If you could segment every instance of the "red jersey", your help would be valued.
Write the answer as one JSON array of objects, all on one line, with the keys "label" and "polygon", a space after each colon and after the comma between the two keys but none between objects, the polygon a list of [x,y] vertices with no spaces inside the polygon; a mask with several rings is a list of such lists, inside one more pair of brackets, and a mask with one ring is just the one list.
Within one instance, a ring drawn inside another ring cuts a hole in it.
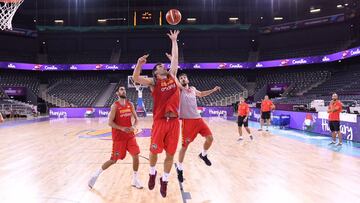
[{"label": "red jersey", "polygon": [[[114,121],[116,125],[123,127],[131,127],[132,125],[132,120],[131,122],[132,116],[132,105],[130,101],[126,101],[125,105],[121,105],[119,101],[117,101],[113,104],[116,106],[116,112]],[[113,141],[118,141],[123,140],[134,137],[134,133],[133,132],[129,133],[116,129],[112,128],[112,137]]]},{"label": "red jersey", "polygon": [[338,110],[334,112],[330,112],[329,115],[329,121],[340,121],[340,114],[342,111],[342,103],[338,100],[334,102],[331,102],[328,108],[330,110],[336,110],[334,109],[338,108]]},{"label": "red jersey", "polygon": [[247,103],[244,102],[240,104],[239,102],[238,109],[238,115],[242,117],[247,116],[249,112],[249,105]]},{"label": "red jersey", "polygon": [[161,79],[156,80],[156,84],[153,88],[153,90],[152,94],[154,103],[153,110],[153,118],[154,120],[165,119],[165,114],[171,112],[176,115],[177,118],[179,114],[178,111],[179,111],[180,99],[180,90],[177,85],[174,78],[173,77],[169,75],[167,79],[159,80]]},{"label": "red jersey", "polygon": [[270,112],[272,110],[273,102],[270,100],[263,100],[261,104],[261,111],[264,112]]}]

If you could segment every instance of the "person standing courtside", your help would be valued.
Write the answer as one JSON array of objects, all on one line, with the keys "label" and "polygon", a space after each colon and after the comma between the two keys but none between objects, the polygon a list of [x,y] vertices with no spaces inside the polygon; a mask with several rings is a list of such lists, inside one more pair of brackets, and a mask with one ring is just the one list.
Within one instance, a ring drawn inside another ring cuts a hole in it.
[{"label": "person standing courtside", "polygon": [[341,146],[342,144],[342,136],[340,130],[340,114],[342,111],[342,104],[338,98],[338,96],[335,92],[332,96],[332,100],[329,105],[328,108],[329,118],[328,116],[330,130],[332,135],[332,141],[329,145],[336,144],[336,135],[337,135],[339,139],[339,144],[338,142],[337,146]]},{"label": "person standing courtside", "polygon": [[270,100],[268,95],[265,95],[264,99],[261,104],[261,118],[260,123],[261,127],[260,127],[259,131],[262,131],[263,129],[264,121],[266,126],[266,131],[268,131],[268,128],[270,125],[271,111],[275,109],[275,106],[271,100]]},{"label": "person standing courtside", "polygon": [[242,127],[243,125],[245,129],[249,135],[250,139],[253,140],[253,136],[251,134],[250,130],[248,126],[248,120],[250,109],[248,104],[246,103],[244,98],[242,97],[240,97],[240,99],[238,107],[238,129],[239,137],[238,141],[242,141],[243,139]]}]

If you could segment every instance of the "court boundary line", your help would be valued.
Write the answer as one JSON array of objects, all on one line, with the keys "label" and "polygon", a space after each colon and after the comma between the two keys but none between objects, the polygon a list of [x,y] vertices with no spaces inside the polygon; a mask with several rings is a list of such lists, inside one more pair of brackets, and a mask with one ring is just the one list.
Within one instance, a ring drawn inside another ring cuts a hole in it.
[{"label": "court boundary line", "polygon": [[[183,202],[183,203],[187,203],[187,200],[191,200],[191,193],[189,192],[185,192],[184,189],[183,185],[178,179],[177,177],[177,179],[179,184],[179,187]],[[177,165],[178,164],[174,163],[175,169],[177,169]]]}]

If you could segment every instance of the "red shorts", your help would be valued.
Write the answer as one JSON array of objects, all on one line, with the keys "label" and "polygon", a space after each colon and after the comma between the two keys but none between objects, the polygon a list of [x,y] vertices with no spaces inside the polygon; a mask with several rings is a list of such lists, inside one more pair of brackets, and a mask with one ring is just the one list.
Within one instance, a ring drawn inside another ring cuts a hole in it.
[{"label": "red shorts", "polygon": [[128,139],[117,141],[113,141],[113,148],[112,152],[111,159],[115,161],[121,159],[119,160],[123,160],[126,156],[126,151],[127,151],[132,155],[138,155],[140,152],[140,150],[135,137],[133,137]]},{"label": "red shorts", "polygon": [[197,134],[201,134],[204,137],[212,135],[212,133],[208,126],[201,117],[198,119],[183,119],[182,122],[182,146],[185,147],[186,147],[196,138]]},{"label": "red shorts", "polygon": [[151,142],[150,149],[151,153],[156,154],[160,153],[164,150],[171,155],[175,154],[177,148],[180,131],[180,125],[179,120],[178,118],[174,118],[172,119],[168,119],[170,120],[164,119],[154,120],[153,126],[152,127]]}]

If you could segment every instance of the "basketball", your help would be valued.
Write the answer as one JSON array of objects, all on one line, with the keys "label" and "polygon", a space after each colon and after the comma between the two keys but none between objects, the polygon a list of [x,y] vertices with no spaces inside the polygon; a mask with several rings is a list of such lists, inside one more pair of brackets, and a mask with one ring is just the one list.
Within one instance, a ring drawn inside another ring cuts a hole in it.
[{"label": "basketball", "polygon": [[179,10],[175,9],[172,9],[168,11],[166,15],[166,19],[168,23],[168,24],[173,25],[178,25],[176,24],[180,23],[182,16]]}]

